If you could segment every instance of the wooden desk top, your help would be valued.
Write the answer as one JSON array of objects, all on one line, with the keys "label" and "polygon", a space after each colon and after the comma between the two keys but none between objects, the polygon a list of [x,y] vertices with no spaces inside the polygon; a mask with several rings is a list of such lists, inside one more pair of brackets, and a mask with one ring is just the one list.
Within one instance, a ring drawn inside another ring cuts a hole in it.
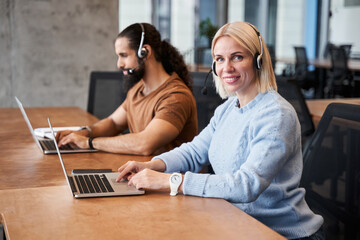
[{"label": "wooden desk top", "polygon": [[143,196],[74,199],[66,186],[4,190],[0,191],[0,209],[7,232],[11,239],[136,239],[276,239],[286,239],[222,199],[213,199],[179,195],[171,198],[168,193],[156,192],[148,192]]},{"label": "wooden desk top", "polygon": [[312,99],[306,100],[306,101],[309,111],[313,118],[314,124],[316,127],[319,122],[326,108],[330,103],[335,103],[333,102],[340,103],[356,104],[360,105],[360,98],[340,98],[338,99]]},{"label": "wooden desk top", "polygon": [[[7,189],[36,187],[66,185],[66,181],[63,174],[58,156],[56,154],[48,155],[44,155],[39,149],[33,139],[19,109],[15,108],[0,108],[0,189]],[[78,126],[89,125],[97,121],[98,119],[80,108],[72,107],[63,107],[59,108],[26,108],[25,110],[32,124],[33,128],[43,127],[47,127],[47,117],[49,116],[54,126],[58,127],[63,126]],[[110,168],[116,171],[121,165],[130,160],[148,161],[152,157],[146,157],[98,152],[96,153],[87,153],[63,154],[63,159],[68,172],[76,168]]]},{"label": "wooden desk top", "polygon": [[[145,195],[101,198],[74,199],[68,187],[57,155],[43,155],[36,145],[19,110],[15,108],[11,109],[3,108],[0,112],[0,222],[5,225],[5,231],[8,239],[114,239],[118,238],[131,239],[286,239],[223,199],[204,198],[180,195],[176,197],[171,197],[168,192],[147,191]],[[64,126],[89,125],[98,120],[82,109],[70,107],[61,108],[31,108],[25,109],[34,128],[47,126],[47,117],[49,116],[54,126]],[[129,160],[148,161],[151,157],[112,154],[99,152],[93,153],[63,154],[63,159],[68,171],[74,168],[110,168],[115,170],[122,164]]]}]

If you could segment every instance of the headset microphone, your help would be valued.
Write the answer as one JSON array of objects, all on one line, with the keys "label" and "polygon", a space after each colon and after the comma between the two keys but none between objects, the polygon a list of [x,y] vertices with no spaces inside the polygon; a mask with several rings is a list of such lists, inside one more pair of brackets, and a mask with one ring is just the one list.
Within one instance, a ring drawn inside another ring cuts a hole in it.
[{"label": "headset microphone", "polygon": [[203,95],[207,95],[207,87],[206,86],[207,80],[210,74],[213,70],[211,69],[206,76],[204,83],[204,85],[202,89],[201,88],[201,92]]},{"label": "headset microphone", "polygon": [[128,72],[131,76],[133,74],[135,70],[140,66],[138,64],[136,67],[129,69],[128,68]]}]

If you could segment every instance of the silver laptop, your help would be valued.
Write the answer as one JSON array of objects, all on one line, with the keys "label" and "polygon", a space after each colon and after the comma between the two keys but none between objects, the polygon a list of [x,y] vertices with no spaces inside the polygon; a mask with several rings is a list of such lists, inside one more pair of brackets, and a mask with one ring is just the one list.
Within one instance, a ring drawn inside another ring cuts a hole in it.
[{"label": "silver laptop", "polygon": [[120,175],[118,172],[105,173],[93,174],[75,174],[67,175],[64,163],[59,149],[56,142],[55,133],[51,125],[50,119],[48,117],[48,123],[54,137],[53,139],[60,161],[67,183],[71,191],[72,195],[76,198],[101,197],[112,196],[117,196],[140,195],[146,192],[143,190],[138,190],[134,187],[128,185],[127,181],[116,182],[116,178]]},{"label": "silver laptop", "polygon": [[[32,135],[34,140],[41,151],[45,154],[55,154],[57,153],[56,148],[52,139],[53,138],[53,134],[51,132],[49,128],[39,128],[34,130],[26,113],[22,104],[16,96],[15,99],[18,105]],[[61,153],[68,153],[89,152],[95,152],[98,150],[75,148],[69,145],[65,145],[60,148]],[[55,131],[66,130],[64,129],[74,130],[78,130],[82,128],[80,127],[63,127],[54,129]]]}]

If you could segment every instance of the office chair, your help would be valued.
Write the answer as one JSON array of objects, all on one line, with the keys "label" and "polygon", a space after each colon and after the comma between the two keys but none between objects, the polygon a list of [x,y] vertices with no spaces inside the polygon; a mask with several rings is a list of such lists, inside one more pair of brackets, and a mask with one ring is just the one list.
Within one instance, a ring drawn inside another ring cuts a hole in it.
[{"label": "office chair", "polygon": [[334,45],[333,43],[329,42],[328,42],[325,47],[324,53],[323,56],[325,58],[330,58],[330,47],[331,49]]},{"label": "office chair", "polygon": [[206,86],[207,94],[205,95],[201,92],[204,86],[204,82],[208,73],[206,72],[190,72],[191,77],[193,81],[193,92],[197,107],[198,125],[198,131],[200,132],[207,126],[211,119],[217,106],[224,102],[221,98],[217,93],[213,81],[210,81],[212,77],[212,74],[209,75],[208,80]]},{"label": "office chair", "polygon": [[88,100],[87,111],[95,116],[100,119],[107,117],[123,102],[126,97],[126,94],[123,90],[123,73],[119,71],[100,72],[94,71],[96,72],[91,72],[90,79],[90,83]]},{"label": "office chair", "polygon": [[6,240],[5,232],[3,224],[0,223],[0,240]]},{"label": "office chair", "polygon": [[352,45],[350,44],[341,44],[343,45],[339,45],[339,47],[344,49],[345,52],[348,59],[350,58]]},{"label": "office chair", "polygon": [[315,72],[308,69],[309,65],[305,47],[301,46],[297,47],[294,47],[296,57],[295,70],[295,76],[294,76],[298,82],[298,85],[303,89],[308,90],[312,88],[315,90],[315,88],[317,84],[315,76]]},{"label": "office chair", "polygon": [[270,55],[271,60],[273,69],[274,69],[274,73],[275,72],[276,64],[276,56],[275,47],[272,45],[267,45],[268,50]]},{"label": "office chair", "polygon": [[300,88],[297,83],[296,79],[291,79],[284,77],[277,76],[278,93],[288,101],[293,106],[296,111],[301,127],[301,133],[303,149],[304,149],[315,130],[314,124],[305,100],[302,93]]},{"label": "office chair", "polygon": [[349,97],[353,96],[353,92],[354,86],[353,76],[352,72],[348,68],[348,56],[344,47],[332,46],[329,50],[331,58],[331,63],[332,65],[330,71],[328,71],[328,75],[326,85],[324,89],[325,97],[330,98],[339,97],[337,96],[344,97]]},{"label": "office chair", "polygon": [[306,189],[306,198],[307,202],[314,212],[321,214],[325,220],[324,227],[328,239],[360,239],[360,135],[360,105],[356,105],[340,103],[332,103],[326,109],[308,146],[303,155],[304,161],[304,166],[303,173],[300,185]]}]

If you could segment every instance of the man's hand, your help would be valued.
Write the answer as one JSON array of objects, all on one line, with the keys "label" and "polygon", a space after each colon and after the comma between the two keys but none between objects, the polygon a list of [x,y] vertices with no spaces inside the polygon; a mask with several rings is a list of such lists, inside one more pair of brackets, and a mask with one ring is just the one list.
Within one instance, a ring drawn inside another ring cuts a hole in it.
[{"label": "man's hand", "polygon": [[88,141],[88,137],[77,134],[77,132],[73,132],[61,137],[60,141],[58,141],[58,146],[68,145],[66,144],[74,145],[79,148],[83,149],[87,149],[89,148]]}]

